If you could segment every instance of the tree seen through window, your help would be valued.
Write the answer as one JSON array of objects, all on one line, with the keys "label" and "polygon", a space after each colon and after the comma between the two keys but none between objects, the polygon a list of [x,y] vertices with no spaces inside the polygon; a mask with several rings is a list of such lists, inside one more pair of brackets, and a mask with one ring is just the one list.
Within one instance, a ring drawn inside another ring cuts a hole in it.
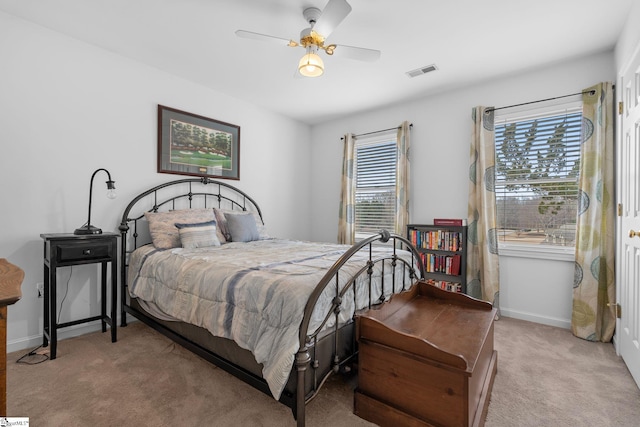
[{"label": "tree seen through window", "polygon": [[575,229],[578,201],[578,182],[580,163],[581,111],[568,114],[554,115],[532,119],[506,122],[496,125],[495,130],[496,154],[496,195],[499,236],[501,242],[533,244],[573,245],[575,240]]}]

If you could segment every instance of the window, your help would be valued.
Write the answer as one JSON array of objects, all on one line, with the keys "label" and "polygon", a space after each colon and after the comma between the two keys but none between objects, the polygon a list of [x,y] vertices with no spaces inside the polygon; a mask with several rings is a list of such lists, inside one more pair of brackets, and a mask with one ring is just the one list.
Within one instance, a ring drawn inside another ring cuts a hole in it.
[{"label": "window", "polygon": [[515,246],[536,246],[547,251],[563,247],[573,251],[575,244],[580,156],[581,126],[582,122],[581,103],[576,102],[541,109],[502,115],[496,113],[495,128],[496,160],[496,191],[498,240],[501,250]]},{"label": "window", "polygon": [[355,144],[355,163],[354,168],[355,174],[354,181],[356,186],[355,197],[355,230],[357,238],[363,238],[378,232],[382,229],[395,230],[397,150],[395,133],[387,135],[376,135],[372,137],[359,137]]}]

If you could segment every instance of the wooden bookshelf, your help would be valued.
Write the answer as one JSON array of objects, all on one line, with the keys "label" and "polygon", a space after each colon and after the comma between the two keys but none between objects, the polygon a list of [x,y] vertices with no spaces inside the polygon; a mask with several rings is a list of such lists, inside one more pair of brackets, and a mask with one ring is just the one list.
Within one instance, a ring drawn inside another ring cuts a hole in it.
[{"label": "wooden bookshelf", "polygon": [[408,224],[407,229],[407,237],[420,251],[426,272],[425,280],[429,283],[442,289],[455,292],[466,293],[467,233],[467,225]]}]

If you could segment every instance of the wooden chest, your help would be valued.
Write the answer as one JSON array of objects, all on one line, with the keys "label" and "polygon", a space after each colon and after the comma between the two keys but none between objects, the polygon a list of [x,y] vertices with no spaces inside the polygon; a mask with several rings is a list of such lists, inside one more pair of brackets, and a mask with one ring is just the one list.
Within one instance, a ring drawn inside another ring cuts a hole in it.
[{"label": "wooden chest", "polygon": [[387,303],[358,315],[356,319],[356,332],[359,345],[358,384],[355,394],[354,414],[382,426],[483,426],[487,411],[494,377],[497,370],[497,355],[493,343],[493,326],[496,310],[488,303],[460,294],[445,291],[421,282],[405,293],[396,295]]}]

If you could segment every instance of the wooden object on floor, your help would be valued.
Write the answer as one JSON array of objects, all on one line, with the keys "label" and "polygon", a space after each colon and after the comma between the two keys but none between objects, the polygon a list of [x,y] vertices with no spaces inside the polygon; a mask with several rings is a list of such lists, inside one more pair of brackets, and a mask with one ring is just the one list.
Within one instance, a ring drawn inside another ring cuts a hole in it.
[{"label": "wooden object on floor", "polygon": [[6,416],[6,355],[7,323],[7,306],[16,303],[21,297],[21,286],[24,275],[24,271],[15,265],[10,263],[5,258],[0,258],[0,416]]},{"label": "wooden object on floor", "polygon": [[495,310],[490,303],[474,299],[466,295],[442,290],[420,281],[407,292],[393,296],[389,302],[360,314],[356,318],[357,337],[359,345],[358,384],[355,394],[354,414],[382,426],[483,426],[487,411],[493,382],[497,369],[497,355],[493,342]]}]

